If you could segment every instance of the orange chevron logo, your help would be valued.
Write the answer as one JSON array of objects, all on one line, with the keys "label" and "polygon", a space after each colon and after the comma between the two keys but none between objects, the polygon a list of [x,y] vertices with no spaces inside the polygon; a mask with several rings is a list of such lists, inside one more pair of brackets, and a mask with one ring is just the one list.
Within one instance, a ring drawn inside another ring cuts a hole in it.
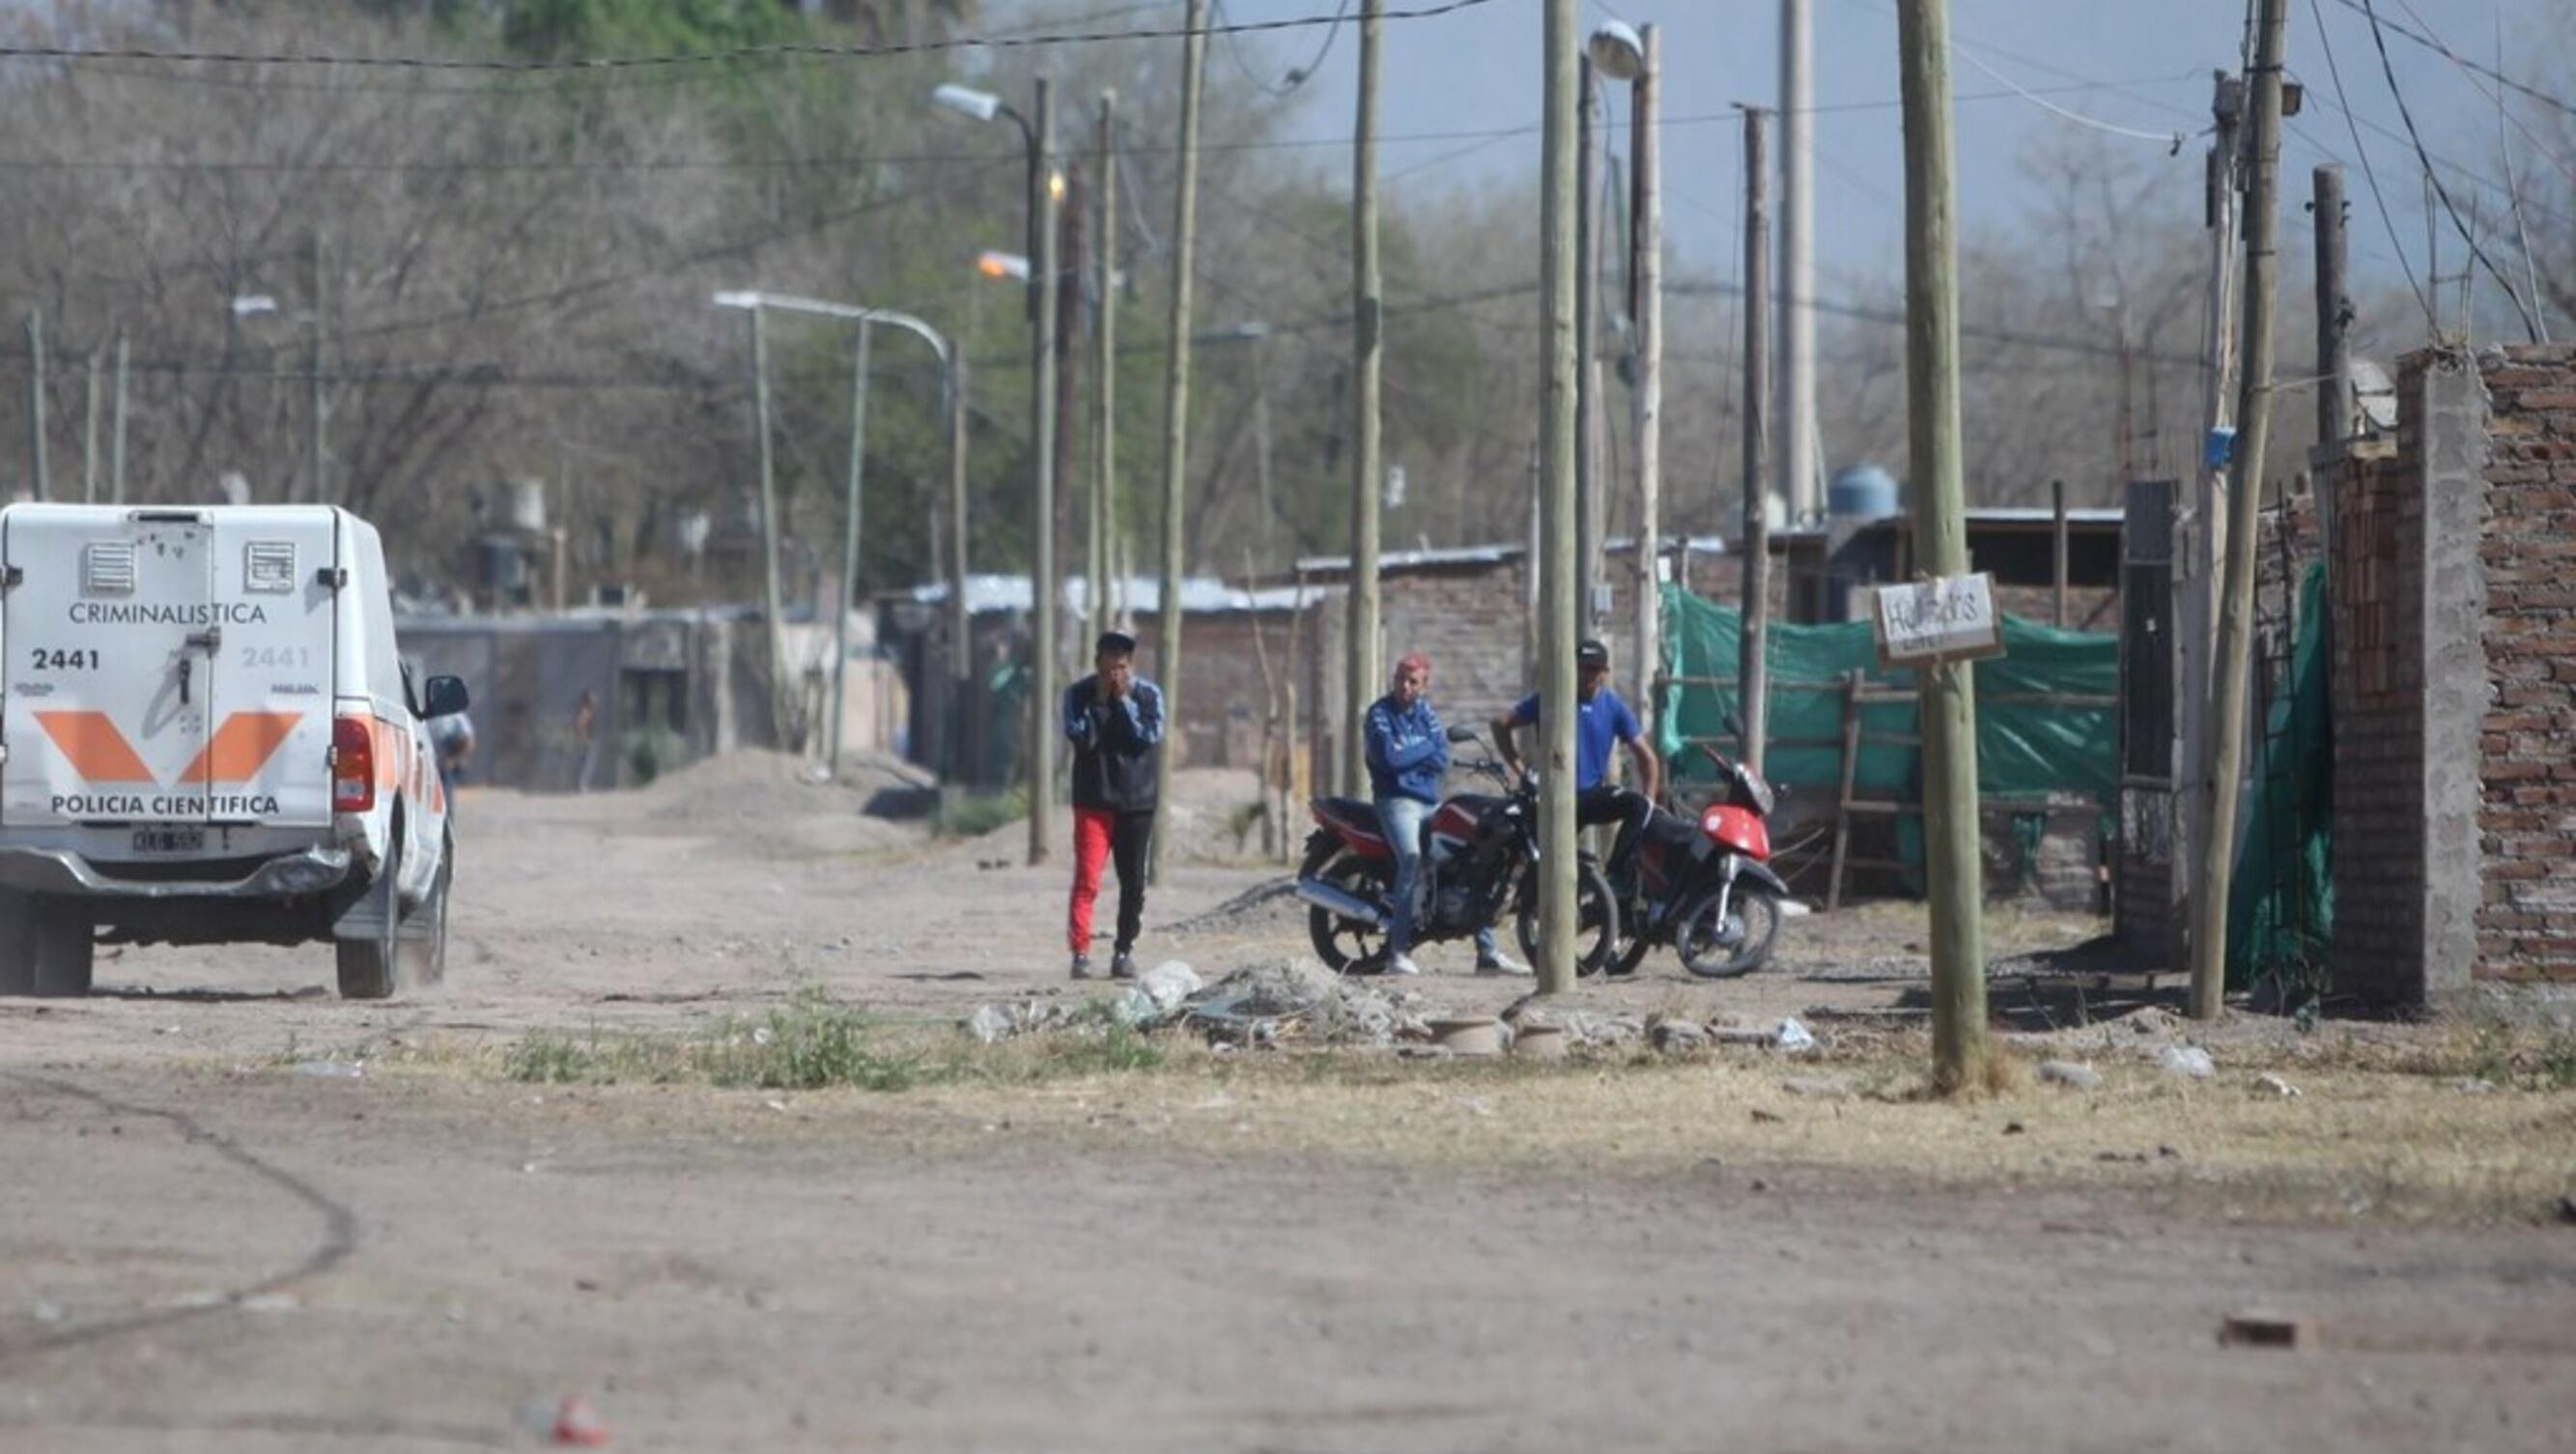
[{"label": "orange chevron logo", "polygon": [[[206,786],[248,783],[257,777],[302,720],[302,713],[247,711],[230,714],[177,780],[181,786]],[[158,779],[107,713],[93,710],[36,712],[36,719],[77,775],[92,783],[158,783]]]}]

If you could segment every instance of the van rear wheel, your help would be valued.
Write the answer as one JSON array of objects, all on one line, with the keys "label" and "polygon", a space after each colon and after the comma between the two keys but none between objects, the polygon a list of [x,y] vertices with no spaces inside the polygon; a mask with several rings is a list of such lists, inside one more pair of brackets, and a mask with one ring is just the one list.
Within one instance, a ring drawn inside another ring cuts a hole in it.
[{"label": "van rear wheel", "polygon": [[93,988],[94,956],[94,924],[76,905],[34,899],[23,939],[32,976],[32,994],[41,997],[77,998],[87,996]]},{"label": "van rear wheel", "polygon": [[366,1000],[389,998],[398,985],[400,952],[399,837],[394,837],[379,871],[377,882],[369,890],[370,896],[381,897],[381,918],[373,933],[363,939],[340,938],[335,944],[338,992],[343,999]]},{"label": "van rear wheel", "polygon": [[429,898],[406,917],[400,928],[396,956],[396,979],[402,988],[424,988],[437,985],[443,980],[447,933],[448,904],[453,873],[453,841],[446,848]]}]

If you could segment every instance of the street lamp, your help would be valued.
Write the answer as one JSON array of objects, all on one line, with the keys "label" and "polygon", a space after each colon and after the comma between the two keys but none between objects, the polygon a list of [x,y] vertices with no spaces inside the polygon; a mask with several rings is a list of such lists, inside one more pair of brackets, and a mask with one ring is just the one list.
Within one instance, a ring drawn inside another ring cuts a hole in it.
[{"label": "street lamp", "polygon": [[[835,602],[835,656],[832,678],[833,714],[827,726],[827,760],[836,775],[842,755],[848,632],[849,598],[858,566],[871,327],[882,324],[912,333],[929,345],[941,364],[951,426],[951,488],[963,490],[963,384],[960,355],[941,332],[911,314],[791,295],[750,291],[722,291],[711,296],[714,306],[748,311],[753,315],[755,332],[764,309],[840,319],[857,323],[852,408],[852,433],[845,495],[843,568],[839,600]],[[965,554],[961,543],[954,556],[951,604],[955,619],[964,619]],[[767,519],[770,607],[776,612],[775,563],[776,522]],[[765,349],[755,347],[755,369],[765,369]],[[763,460],[767,459],[766,410],[762,410]],[[755,395],[766,399],[765,377],[756,380]],[[764,513],[773,506],[764,477]],[[952,513],[962,519],[962,504],[952,501]],[[772,667],[777,670],[777,654],[773,646]]]},{"label": "street lamp", "polygon": [[1054,534],[1057,265],[1055,208],[1062,195],[1062,181],[1049,172],[1054,113],[1049,79],[1036,80],[1034,122],[994,94],[953,83],[940,84],[930,95],[934,105],[984,123],[1005,117],[1019,127],[1026,149],[1026,198],[1031,320],[1034,489],[1032,599],[1033,613],[1032,690],[1029,702],[1029,863],[1044,863],[1051,848],[1055,783],[1056,570]]},{"label": "street lamp", "polygon": [[[1660,493],[1661,231],[1659,138],[1657,134],[1659,47],[1653,26],[1640,30],[1614,18],[1595,27],[1585,48],[1585,126],[1590,127],[1598,100],[1591,73],[1629,83],[1632,130],[1629,301],[1634,326],[1633,417],[1639,512],[1633,565],[1636,609],[1635,681],[1639,700],[1653,718],[1661,647],[1658,573]],[[1598,312],[1598,211],[1588,187],[1579,216],[1587,234],[1581,249],[1587,268],[1578,297]],[[1600,426],[1593,369],[1586,367],[1578,376],[1585,448],[1578,456],[1588,477],[1598,472],[1589,448]],[[1598,496],[1587,494],[1578,517],[1589,536],[1584,560],[1587,582],[1599,544]],[[1597,323],[1588,323],[1582,337],[1586,358],[1596,343]],[[1587,164],[1593,154],[1587,137],[1582,156]],[[1603,483],[1595,476],[1588,483],[1597,492]]]}]

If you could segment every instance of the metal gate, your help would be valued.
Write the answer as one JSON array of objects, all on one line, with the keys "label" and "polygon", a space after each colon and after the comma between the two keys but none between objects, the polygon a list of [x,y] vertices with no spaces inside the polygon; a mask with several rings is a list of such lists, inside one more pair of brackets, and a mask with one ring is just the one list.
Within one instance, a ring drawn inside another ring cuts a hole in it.
[{"label": "metal gate", "polygon": [[2177,662],[2173,602],[2175,481],[2134,481],[2127,487],[2122,538],[2119,829],[2115,866],[2114,925],[2116,936],[2144,956],[2170,956],[2175,946],[2176,886],[2173,847],[2177,832],[2175,683]]}]

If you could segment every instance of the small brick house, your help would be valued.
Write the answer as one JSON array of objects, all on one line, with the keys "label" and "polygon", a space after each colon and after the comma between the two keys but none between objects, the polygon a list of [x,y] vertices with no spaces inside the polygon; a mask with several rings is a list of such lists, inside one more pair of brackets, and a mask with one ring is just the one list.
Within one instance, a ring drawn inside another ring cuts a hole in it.
[{"label": "small brick house", "polygon": [[2427,350],[2400,365],[2397,440],[2386,456],[2344,460],[2332,485],[2335,760],[2335,985],[2370,1001],[2405,1006],[2436,1004],[2486,980],[2576,982],[2576,346],[2532,345],[2465,353]]}]

